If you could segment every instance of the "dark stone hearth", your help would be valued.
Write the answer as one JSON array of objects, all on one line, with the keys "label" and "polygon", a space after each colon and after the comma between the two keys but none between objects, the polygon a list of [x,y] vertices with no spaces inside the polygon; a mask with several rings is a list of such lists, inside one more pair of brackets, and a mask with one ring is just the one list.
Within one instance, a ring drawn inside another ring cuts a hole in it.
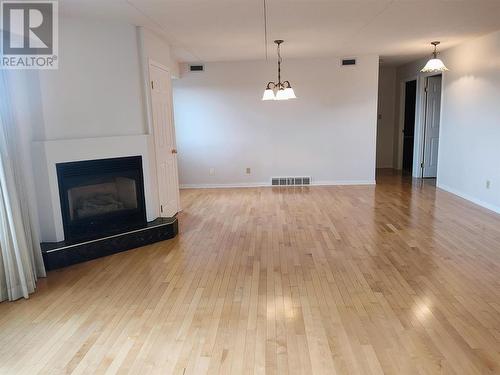
[{"label": "dark stone hearth", "polygon": [[69,242],[65,241],[53,243],[41,243],[43,257],[46,269],[51,270],[90,260],[135,248],[157,242],[170,239],[176,236],[178,232],[178,225],[177,218],[159,218],[138,229],[127,232],[83,242]]}]

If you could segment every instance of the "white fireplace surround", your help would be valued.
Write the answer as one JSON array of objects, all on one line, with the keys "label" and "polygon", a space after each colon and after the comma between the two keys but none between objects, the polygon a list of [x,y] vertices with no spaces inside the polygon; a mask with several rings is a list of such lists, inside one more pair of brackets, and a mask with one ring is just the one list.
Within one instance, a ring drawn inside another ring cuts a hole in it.
[{"label": "white fireplace surround", "polygon": [[149,150],[154,150],[152,135],[132,135],[125,136],[39,141],[33,142],[33,161],[36,186],[36,195],[40,220],[41,238],[42,242],[55,242],[64,240],[64,234],[56,168],[57,163],[142,155],[147,221],[151,221],[158,217],[158,208],[154,154]]}]

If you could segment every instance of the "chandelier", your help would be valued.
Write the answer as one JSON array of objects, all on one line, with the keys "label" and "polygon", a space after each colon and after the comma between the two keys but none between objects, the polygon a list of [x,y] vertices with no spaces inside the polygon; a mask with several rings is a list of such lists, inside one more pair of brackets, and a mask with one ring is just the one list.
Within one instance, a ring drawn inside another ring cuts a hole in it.
[{"label": "chandelier", "polygon": [[434,46],[433,57],[429,60],[421,71],[422,72],[427,73],[429,72],[434,73],[438,73],[443,72],[448,70],[442,61],[436,56],[438,56],[437,47],[440,43],[439,41],[435,41],[430,43]]},{"label": "chandelier", "polygon": [[280,45],[285,41],[281,40],[275,40],[274,42],[277,46],[277,51],[278,61],[277,59],[278,67],[278,79],[276,83],[272,81],[268,83],[265,90],[263,95],[262,100],[285,100],[292,99],[296,98],[294,91],[289,81],[285,81],[281,82],[281,68],[282,58],[280,52]]}]

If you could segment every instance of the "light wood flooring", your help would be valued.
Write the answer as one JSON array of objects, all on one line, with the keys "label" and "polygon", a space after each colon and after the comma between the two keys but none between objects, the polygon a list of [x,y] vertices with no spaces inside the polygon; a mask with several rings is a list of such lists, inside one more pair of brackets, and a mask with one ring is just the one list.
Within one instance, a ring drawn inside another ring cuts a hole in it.
[{"label": "light wood flooring", "polygon": [[184,211],[179,215],[180,231],[178,238],[49,273],[29,300],[0,304],[0,374],[99,374],[104,373],[177,374],[500,374],[500,216],[433,187],[432,181],[416,182],[386,173],[378,178],[378,186],[185,190],[181,194]]}]

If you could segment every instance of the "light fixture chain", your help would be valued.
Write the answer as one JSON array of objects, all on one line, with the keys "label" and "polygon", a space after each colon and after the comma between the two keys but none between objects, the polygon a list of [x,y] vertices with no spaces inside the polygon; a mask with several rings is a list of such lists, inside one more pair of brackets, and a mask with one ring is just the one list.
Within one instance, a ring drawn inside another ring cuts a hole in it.
[{"label": "light fixture chain", "polygon": [[280,39],[273,42],[277,45],[277,73],[278,77],[276,82],[268,82],[265,89],[262,100],[281,100],[296,99],[294,91],[288,79],[283,82],[281,80],[281,65],[283,61],[281,54],[281,44],[285,41]]},{"label": "light fixture chain", "polygon": [[278,63],[278,86],[280,89],[281,85],[281,64],[282,60],[280,52],[280,44],[277,45]]},{"label": "light fixture chain", "polygon": [[266,62],[268,59],[268,49],[267,24],[267,9],[266,0],[263,0],[264,19],[264,32],[265,50],[265,54]]}]

